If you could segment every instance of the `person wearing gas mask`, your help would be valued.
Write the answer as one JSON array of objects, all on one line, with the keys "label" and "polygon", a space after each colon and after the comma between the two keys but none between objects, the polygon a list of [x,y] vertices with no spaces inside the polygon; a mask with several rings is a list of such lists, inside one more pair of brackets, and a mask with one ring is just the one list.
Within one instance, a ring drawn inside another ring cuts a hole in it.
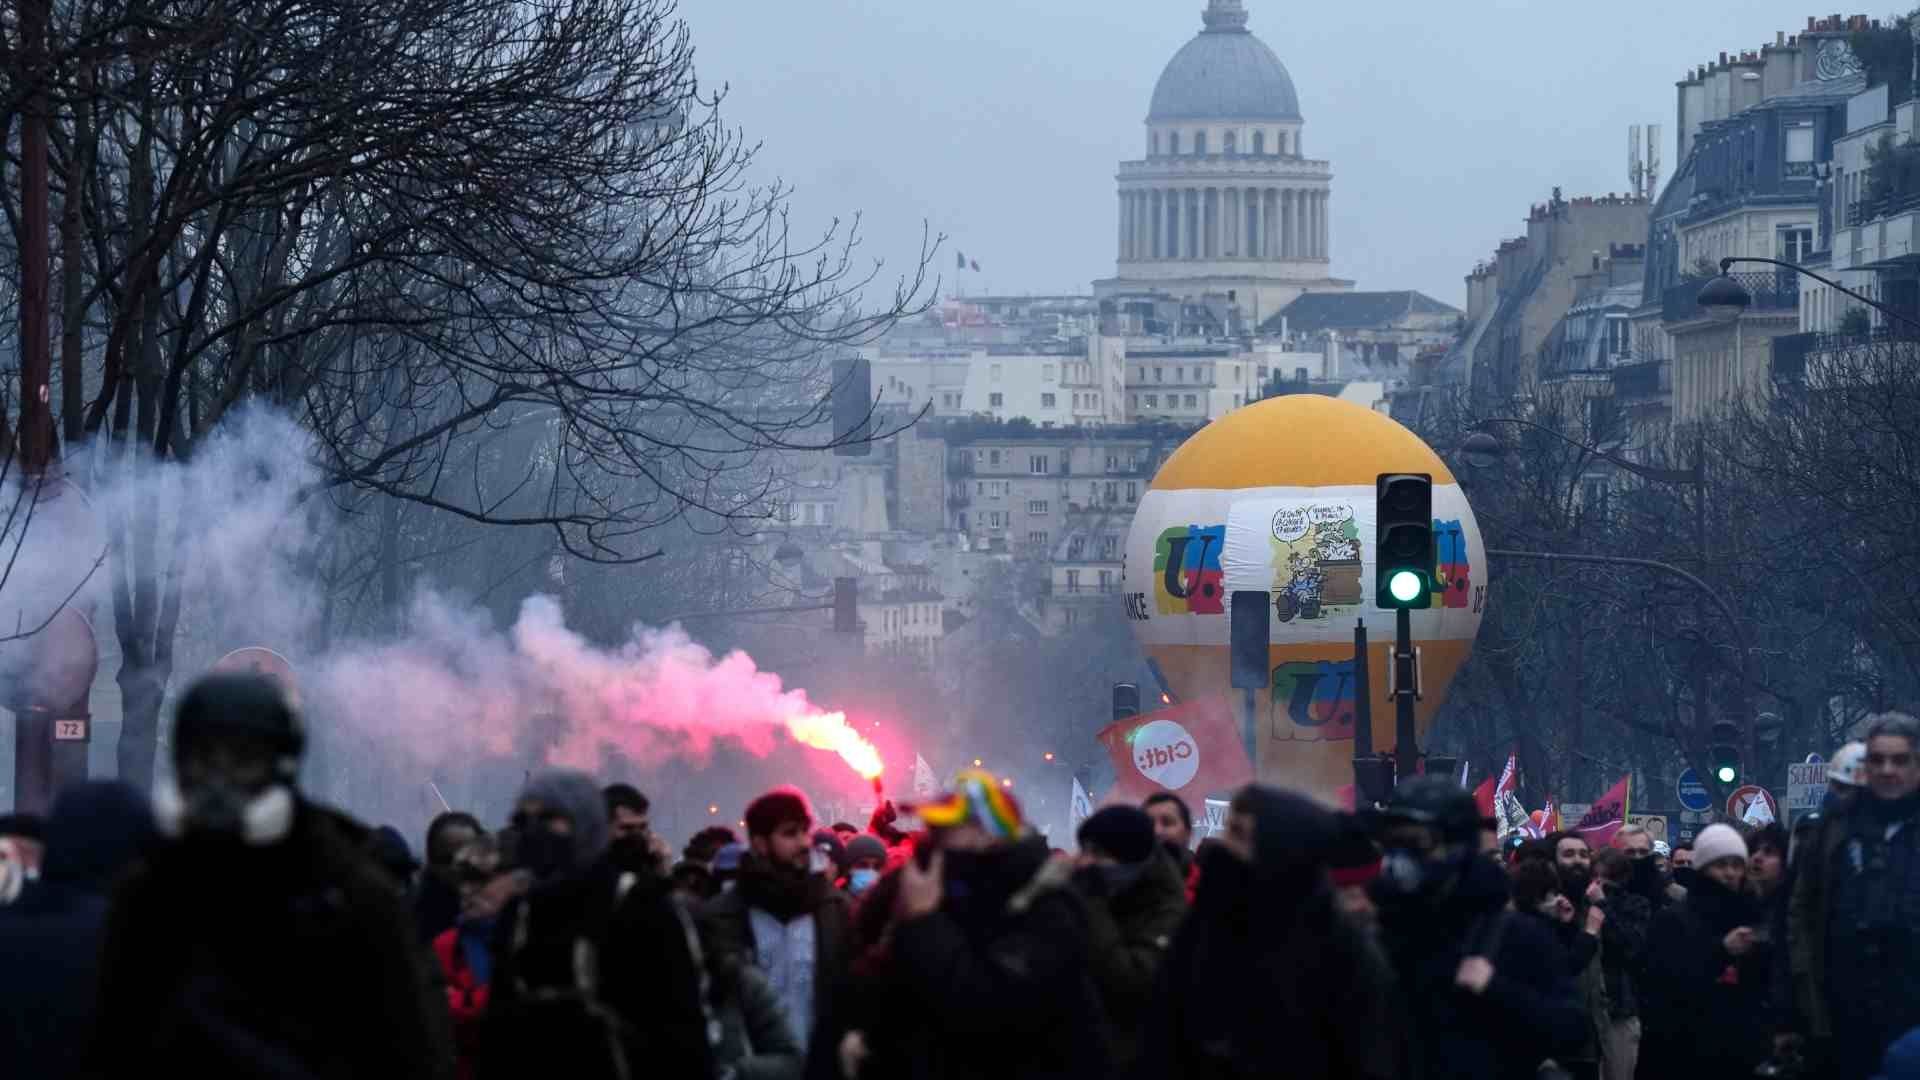
[{"label": "person wearing gas mask", "polygon": [[1541,1061],[1577,1053],[1587,1029],[1560,946],[1547,931],[1507,910],[1509,882],[1502,870],[1477,856],[1481,819],[1472,795],[1441,777],[1417,777],[1399,786],[1381,817],[1382,871],[1375,884],[1383,944],[1399,978],[1400,1014],[1407,1026],[1409,1074],[1422,1080],[1532,1080]]},{"label": "person wearing gas mask", "polygon": [[715,1075],[710,1012],[704,997],[704,959],[693,921],[674,898],[665,875],[631,871],[611,849],[611,833],[603,795],[592,778],[569,769],[535,773],[515,801],[515,870],[505,891],[524,890],[500,907],[492,938],[487,1010],[475,1058],[479,1080],[547,1075],[588,1078],[642,1075],[702,1077]]},{"label": "person wearing gas mask", "polygon": [[453,1062],[445,1004],[394,884],[298,788],[297,773],[306,742],[302,724],[276,683],[252,674],[214,674],[191,685],[178,704],[172,736],[172,773],[155,795],[156,823],[170,841],[116,890],[106,921],[96,1023],[85,1073],[105,1077],[156,1076],[345,1078],[376,1076],[448,1077]]},{"label": "person wearing gas mask", "polygon": [[[833,887],[831,859],[812,842],[813,815],[807,797],[796,788],[782,786],[757,797],[744,812],[749,850],[741,860],[735,886],[706,905],[700,913],[703,931],[714,949],[757,967],[779,995],[804,1053],[816,1019],[829,1013],[845,981],[850,955],[850,904],[846,895]],[[728,963],[729,956],[717,956],[713,962]]]},{"label": "person wearing gas mask", "polygon": [[1136,1059],[1153,987],[1169,946],[1187,912],[1183,875],[1163,845],[1156,841],[1154,821],[1147,812],[1126,804],[1101,808],[1083,821],[1078,831],[1080,854],[1073,884],[1087,905],[1092,973],[1101,997],[1112,1038],[1115,1069],[1123,1074]]},{"label": "person wearing gas mask", "polygon": [[1242,789],[1229,805],[1226,833],[1204,847],[1203,870],[1191,915],[1176,934],[1150,1007],[1142,1017],[1144,1046],[1136,1076],[1156,1080],[1225,1080],[1237,1077],[1287,1077],[1299,1080],[1386,1080],[1403,1076],[1393,999],[1393,977],[1369,930],[1342,904],[1331,869],[1352,859],[1338,816],[1304,796],[1256,785]]}]

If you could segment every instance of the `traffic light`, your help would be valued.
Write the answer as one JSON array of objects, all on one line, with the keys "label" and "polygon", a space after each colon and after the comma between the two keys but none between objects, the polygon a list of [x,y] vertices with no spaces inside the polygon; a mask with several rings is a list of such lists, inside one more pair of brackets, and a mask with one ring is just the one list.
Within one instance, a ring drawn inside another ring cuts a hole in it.
[{"label": "traffic light", "polygon": [[1431,607],[1432,577],[1435,565],[1435,548],[1431,516],[1432,482],[1429,474],[1381,474],[1377,477],[1376,550],[1376,578],[1375,601],[1378,608],[1420,610]]},{"label": "traffic light", "polygon": [[860,628],[857,611],[857,583],[854,577],[835,577],[833,584],[833,628],[836,633],[856,634]]},{"label": "traffic light", "polygon": [[1115,723],[1140,715],[1140,698],[1138,685],[1121,681],[1112,685],[1112,718]]},{"label": "traffic light", "polygon": [[1735,785],[1741,782],[1742,766],[1738,745],[1740,734],[1739,727],[1728,721],[1722,720],[1713,724],[1708,756],[1710,773],[1723,785]]}]

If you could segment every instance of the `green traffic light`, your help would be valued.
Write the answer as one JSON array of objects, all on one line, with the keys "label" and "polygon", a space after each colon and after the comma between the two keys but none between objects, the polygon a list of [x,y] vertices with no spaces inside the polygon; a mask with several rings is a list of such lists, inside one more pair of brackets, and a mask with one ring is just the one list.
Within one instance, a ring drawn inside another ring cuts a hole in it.
[{"label": "green traffic light", "polygon": [[1718,768],[1717,775],[1720,782],[1725,783],[1731,783],[1737,778],[1737,770],[1731,765],[1723,765]]},{"label": "green traffic light", "polygon": [[1409,570],[1398,570],[1391,575],[1388,582],[1388,591],[1395,600],[1404,603],[1411,603],[1421,596],[1424,585],[1422,578],[1417,572]]}]

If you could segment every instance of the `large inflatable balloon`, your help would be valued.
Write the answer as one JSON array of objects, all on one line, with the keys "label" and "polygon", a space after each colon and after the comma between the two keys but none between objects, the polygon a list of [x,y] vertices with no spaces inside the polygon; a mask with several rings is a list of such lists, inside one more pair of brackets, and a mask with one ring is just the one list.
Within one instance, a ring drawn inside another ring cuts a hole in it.
[{"label": "large inflatable balloon", "polygon": [[1333,800],[1352,779],[1356,697],[1353,633],[1358,619],[1367,627],[1373,744],[1378,751],[1394,745],[1395,712],[1386,686],[1395,626],[1394,612],[1374,607],[1376,477],[1392,471],[1432,475],[1436,588],[1431,609],[1411,613],[1412,634],[1421,654],[1423,687],[1416,720],[1422,746],[1432,717],[1472,648],[1487,593],[1486,555],[1471,509],[1447,466],[1422,440],[1384,414],[1318,394],[1264,399],[1229,414],[1198,431],[1165,462],[1142,499],[1125,550],[1125,610],[1143,647],[1184,702],[1225,695],[1240,709],[1241,694],[1230,687],[1229,610],[1235,591],[1264,593],[1269,619],[1270,681],[1256,697],[1256,773],[1261,779]]}]

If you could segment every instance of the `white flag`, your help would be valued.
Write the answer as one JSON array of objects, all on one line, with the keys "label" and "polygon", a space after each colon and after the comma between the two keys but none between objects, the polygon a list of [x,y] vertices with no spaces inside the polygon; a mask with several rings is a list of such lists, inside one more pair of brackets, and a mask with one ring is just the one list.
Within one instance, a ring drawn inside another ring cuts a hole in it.
[{"label": "white flag", "polygon": [[1070,827],[1077,836],[1079,825],[1093,813],[1094,807],[1089,794],[1083,787],[1078,779],[1074,777],[1072,784],[1069,818],[1070,818]]},{"label": "white flag", "polygon": [[936,797],[940,792],[933,771],[923,757],[916,753],[913,776],[913,789],[915,797],[924,799]]},{"label": "white flag", "polygon": [[1775,819],[1766,798],[1762,796],[1754,796],[1750,801],[1743,815],[1743,822],[1748,825],[1755,826],[1762,826],[1773,823]]}]

